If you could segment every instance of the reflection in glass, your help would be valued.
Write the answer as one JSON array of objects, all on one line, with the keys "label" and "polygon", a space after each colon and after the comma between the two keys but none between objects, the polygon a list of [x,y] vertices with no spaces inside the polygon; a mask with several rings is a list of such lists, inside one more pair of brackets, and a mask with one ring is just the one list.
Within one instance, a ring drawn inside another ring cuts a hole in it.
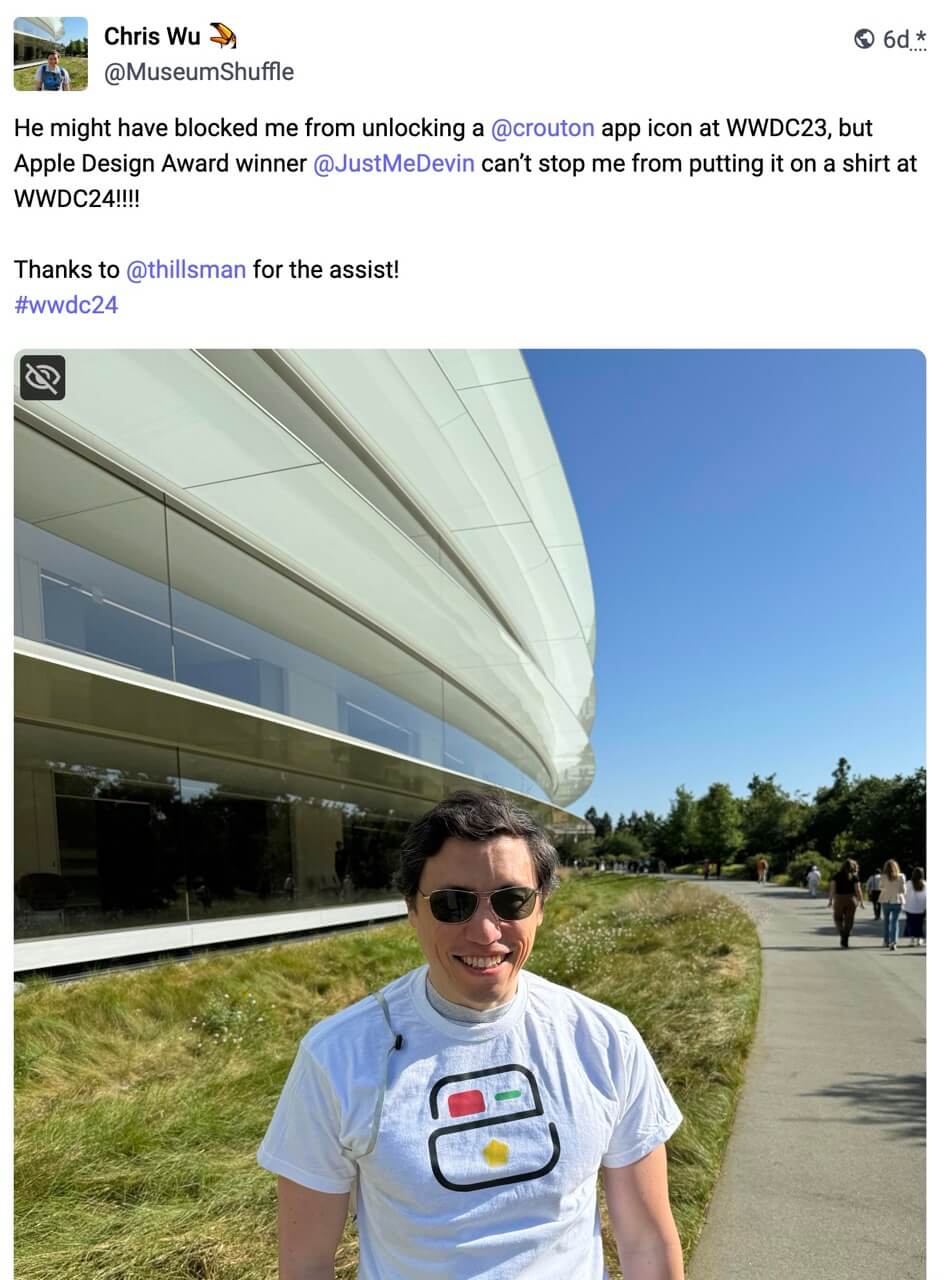
[{"label": "reflection in glass", "polygon": [[342,902],[373,901],[396,896],[391,884],[402,839],[409,824],[428,806],[428,801],[402,794],[394,795],[364,787],[182,752],[183,834],[192,887],[191,914],[196,919],[332,906]]},{"label": "reflection in glass", "polygon": [[[422,660],[285,575],[64,448],[17,423],[17,509],[24,517],[16,522],[15,629],[19,635],[195,687],[323,727],[445,769],[541,797],[552,783],[545,766],[517,733]],[[79,821],[63,810],[63,823]]]},{"label": "reflection in glass", "polygon": [[[16,519],[15,524],[15,633],[167,678],[173,675],[168,585],[45,529]],[[126,518],[141,521],[160,512],[160,506],[145,499],[140,503],[124,503],[108,508],[105,514],[114,527],[115,553],[122,546],[121,525]],[[163,539],[162,520],[153,530]]]},{"label": "reflection in glass", "polygon": [[401,794],[228,760],[69,730],[20,723],[16,724],[15,835],[15,936],[27,938],[273,913],[395,898],[392,881],[403,836],[410,823],[429,806],[429,796]]},{"label": "reflection in glass", "polygon": [[120,743],[86,734],[17,723],[15,735],[15,933],[24,937],[171,923],[186,919],[185,876],[175,829],[178,794],[175,751],[136,743]]}]

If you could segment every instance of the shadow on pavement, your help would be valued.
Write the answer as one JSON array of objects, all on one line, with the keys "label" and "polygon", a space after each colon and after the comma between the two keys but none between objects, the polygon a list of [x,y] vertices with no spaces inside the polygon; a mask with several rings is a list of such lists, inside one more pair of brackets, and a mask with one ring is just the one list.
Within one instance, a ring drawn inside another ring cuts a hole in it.
[{"label": "shadow on pavement", "polygon": [[[839,935],[831,916],[824,913],[824,917],[809,923],[808,930],[809,934],[817,939],[816,943],[778,945],[761,942],[761,950],[766,951],[804,951],[843,950],[839,944]],[[850,949],[864,949],[869,950],[882,949],[882,931],[878,922],[871,919],[857,921],[850,936]],[[912,955],[926,955],[926,949],[905,947],[900,940],[896,954],[907,952]]]},{"label": "shadow on pavement", "polygon": [[[761,950],[765,952],[769,951],[773,952],[777,951],[790,952],[821,952],[827,949],[822,945],[767,945],[761,944]],[[839,946],[837,941],[836,950],[843,950]]]},{"label": "shadow on pavement", "polygon": [[[858,1122],[886,1126],[898,1137],[924,1146],[926,1130],[926,1077],[922,1075],[895,1075],[863,1072],[854,1074],[849,1080],[801,1095],[808,1097],[827,1097],[846,1102],[856,1109]],[[822,1116],[815,1123],[823,1123]]]},{"label": "shadow on pavement", "polygon": [[[842,948],[839,943],[837,934],[834,948],[832,945],[814,944],[804,945],[800,944],[790,945],[762,945],[761,950],[765,952],[821,952],[834,950],[838,951],[857,950],[854,937],[848,948]],[[866,950],[870,948],[859,946],[858,950]]]}]

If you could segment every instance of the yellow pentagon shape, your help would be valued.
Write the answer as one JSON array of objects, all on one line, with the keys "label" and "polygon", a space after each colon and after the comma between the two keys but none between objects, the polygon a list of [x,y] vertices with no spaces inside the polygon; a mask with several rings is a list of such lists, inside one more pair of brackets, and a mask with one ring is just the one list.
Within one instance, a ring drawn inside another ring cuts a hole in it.
[{"label": "yellow pentagon shape", "polygon": [[493,1168],[502,1166],[508,1163],[509,1149],[508,1144],[493,1138],[483,1149],[482,1153],[489,1166]]}]

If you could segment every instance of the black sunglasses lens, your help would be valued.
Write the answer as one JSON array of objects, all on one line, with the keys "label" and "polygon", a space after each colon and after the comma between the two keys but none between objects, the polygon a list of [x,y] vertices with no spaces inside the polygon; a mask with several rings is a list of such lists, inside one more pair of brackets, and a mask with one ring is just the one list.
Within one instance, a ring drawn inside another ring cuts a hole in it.
[{"label": "black sunglasses lens", "polygon": [[446,889],[433,892],[429,897],[430,909],[435,919],[447,923],[458,923],[466,921],[474,914],[477,903],[477,895],[471,891]]},{"label": "black sunglasses lens", "polygon": [[492,896],[491,900],[494,911],[501,919],[508,921],[520,920],[529,917],[533,912],[536,900],[537,890],[515,886],[496,891]]}]

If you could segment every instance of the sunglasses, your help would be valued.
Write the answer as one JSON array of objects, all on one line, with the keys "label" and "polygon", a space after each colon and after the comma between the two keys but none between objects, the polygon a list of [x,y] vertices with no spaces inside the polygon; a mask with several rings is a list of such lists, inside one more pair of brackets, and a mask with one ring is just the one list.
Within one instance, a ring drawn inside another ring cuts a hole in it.
[{"label": "sunglasses", "polygon": [[427,895],[417,890],[419,896],[428,900],[433,917],[438,921],[452,924],[465,922],[473,916],[481,898],[485,898],[498,918],[507,922],[525,919],[532,914],[537,898],[538,889],[521,886],[509,886],[484,895],[466,889],[441,889]]}]

